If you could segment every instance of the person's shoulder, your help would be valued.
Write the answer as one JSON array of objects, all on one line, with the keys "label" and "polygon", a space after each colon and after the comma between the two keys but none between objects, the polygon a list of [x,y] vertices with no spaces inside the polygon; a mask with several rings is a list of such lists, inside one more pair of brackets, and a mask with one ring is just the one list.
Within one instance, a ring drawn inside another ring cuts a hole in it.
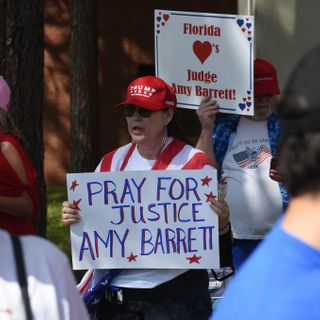
[{"label": "person's shoulder", "polygon": [[8,155],[15,154],[13,155],[20,154],[25,154],[26,152],[22,144],[19,139],[15,136],[14,135],[5,133],[0,140],[0,148],[2,153]]},{"label": "person's shoulder", "polygon": [[[261,244],[249,258],[248,258],[237,272],[224,293],[224,299],[219,304],[211,319],[211,320],[234,319],[242,320],[258,318],[258,315],[264,306],[266,298],[267,302],[271,298],[270,293],[275,289],[276,283],[272,282],[268,283],[270,280],[270,270],[275,273],[275,279],[278,275],[275,268],[271,268],[275,262],[273,259],[273,253],[268,246],[261,246]],[[258,319],[267,319],[264,314]],[[271,240],[263,240],[268,242]]]},{"label": "person's shoulder", "polygon": [[107,152],[104,154],[103,158],[112,156],[113,155],[117,152],[119,152],[127,150],[132,146],[132,143],[127,143],[129,144],[124,145]]},{"label": "person's shoulder", "polygon": [[241,116],[237,114],[219,114],[219,115],[216,119],[216,123],[227,123],[233,121],[239,121],[239,120]]},{"label": "person's shoulder", "polygon": [[5,154],[7,153],[16,152],[16,144],[9,140],[5,140],[0,142],[1,152]]},{"label": "person's shoulder", "polygon": [[215,120],[215,127],[214,132],[224,132],[226,129],[229,133],[230,130],[233,131],[235,130],[241,118],[241,116],[236,114],[229,114],[221,116]]},{"label": "person's shoulder", "polygon": [[3,143],[10,143],[16,145],[14,144],[19,144],[19,145],[21,144],[18,138],[14,135],[10,133],[0,131],[0,142]]},{"label": "person's shoulder", "polygon": [[9,238],[10,234],[8,232],[2,229],[0,229],[0,240],[1,246],[2,244],[5,248],[6,246],[5,244],[11,240]]},{"label": "person's shoulder", "polygon": [[184,152],[188,151],[189,152],[202,151],[199,149],[197,149],[191,145],[179,139],[175,138],[174,138],[169,142],[168,146],[169,146],[173,149],[177,150],[178,149],[183,150]]},{"label": "person's shoulder", "polygon": [[102,158],[95,170],[96,172],[105,171],[115,171],[111,169],[113,168],[115,163],[119,163],[119,161],[121,162],[128,153],[130,149],[131,148],[135,146],[136,145],[132,143],[128,143],[128,144],[122,146],[111,151],[106,153]]},{"label": "person's shoulder", "polygon": [[[44,262],[45,265],[49,261],[53,263],[60,262],[58,263],[64,262],[69,264],[68,259],[65,253],[54,244],[50,241],[41,237],[32,235],[24,235],[19,237],[22,246],[25,257],[34,257],[36,253],[41,259],[37,262]],[[0,229],[0,243],[5,247],[10,247],[11,240],[10,237],[10,233],[4,230]]]},{"label": "person's shoulder", "polygon": [[185,155],[185,162],[186,162],[183,168],[186,169],[200,169],[204,167],[204,166],[208,166],[213,167],[212,161],[211,160],[207,155],[205,152],[179,140],[175,139],[172,143],[174,143],[177,145],[181,145],[181,148],[180,155]]},{"label": "person's shoulder", "polygon": [[58,260],[61,264],[61,261],[68,263],[68,259],[66,255],[60,248],[50,241],[44,238],[38,236],[30,235],[25,235],[20,237],[24,251],[26,251],[26,255],[30,254],[31,257],[36,252],[38,256],[42,257],[42,259],[47,259],[53,262]]}]

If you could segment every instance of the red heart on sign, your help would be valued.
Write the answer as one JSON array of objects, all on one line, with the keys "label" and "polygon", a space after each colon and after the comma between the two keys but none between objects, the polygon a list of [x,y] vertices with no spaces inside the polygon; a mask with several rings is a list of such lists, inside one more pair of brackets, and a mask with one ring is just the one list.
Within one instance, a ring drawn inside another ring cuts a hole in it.
[{"label": "red heart on sign", "polygon": [[164,14],[163,17],[163,19],[167,22],[169,18],[169,14]]},{"label": "red heart on sign", "polygon": [[205,61],[210,55],[212,51],[212,46],[210,42],[206,41],[202,43],[202,42],[198,40],[193,43],[193,50],[195,54],[202,64],[205,62]]}]

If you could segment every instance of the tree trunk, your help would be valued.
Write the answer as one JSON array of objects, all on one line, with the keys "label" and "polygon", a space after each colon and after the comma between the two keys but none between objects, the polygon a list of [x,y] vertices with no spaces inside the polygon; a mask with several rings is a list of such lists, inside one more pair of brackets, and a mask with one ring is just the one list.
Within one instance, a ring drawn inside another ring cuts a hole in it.
[{"label": "tree trunk", "polygon": [[0,72],[4,75],[12,90],[12,95],[10,105],[10,113],[14,119],[24,138],[24,144],[29,154],[31,160],[37,171],[41,198],[41,218],[37,225],[38,233],[44,236],[46,232],[46,187],[44,179],[43,166],[44,149],[43,142],[42,113],[43,115],[43,71],[44,61],[43,57],[44,47],[43,28],[44,15],[43,0],[0,0]]},{"label": "tree trunk", "polygon": [[98,94],[97,71],[97,49],[96,20],[96,0],[70,0],[71,18],[71,95],[72,117],[72,129],[71,172],[81,172],[92,171],[97,164],[98,152],[98,130],[99,126],[98,117]]}]

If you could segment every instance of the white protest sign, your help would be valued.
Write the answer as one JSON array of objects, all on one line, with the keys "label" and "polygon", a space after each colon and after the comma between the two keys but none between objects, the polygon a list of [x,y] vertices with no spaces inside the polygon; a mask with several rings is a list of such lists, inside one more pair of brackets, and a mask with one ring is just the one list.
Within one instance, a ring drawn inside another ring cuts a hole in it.
[{"label": "white protest sign", "polygon": [[174,268],[202,269],[219,267],[218,218],[209,205],[209,200],[217,196],[217,175],[216,170],[211,168],[202,170],[131,171],[67,174],[68,200],[78,208],[81,218],[79,222],[71,226],[72,260],[74,269],[103,268]]},{"label": "white protest sign", "polygon": [[155,10],[155,57],[156,75],[164,80],[173,87],[177,95],[178,107],[196,109],[203,98],[209,96],[218,101],[221,112],[246,115],[253,115],[253,52],[254,30],[254,16],[247,16],[201,13]]}]

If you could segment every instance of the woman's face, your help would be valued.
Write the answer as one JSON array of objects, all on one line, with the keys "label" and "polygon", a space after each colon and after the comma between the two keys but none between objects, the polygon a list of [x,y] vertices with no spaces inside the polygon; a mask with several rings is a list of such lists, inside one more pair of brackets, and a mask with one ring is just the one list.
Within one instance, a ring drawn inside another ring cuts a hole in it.
[{"label": "woman's face", "polygon": [[[143,117],[145,109],[141,108],[134,108],[134,106],[130,106],[131,112],[125,113],[128,127],[128,131],[133,141],[134,142],[140,145],[143,145],[147,147],[157,146],[157,144],[161,144],[162,142],[165,127],[169,124],[171,120],[174,112],[170,109],[155,111],[150,111],[150,117]],[[141,109],[141,116],[137,110],[137,109]],[[132,113],[133,112],[133,116],[130,116]]]}]

